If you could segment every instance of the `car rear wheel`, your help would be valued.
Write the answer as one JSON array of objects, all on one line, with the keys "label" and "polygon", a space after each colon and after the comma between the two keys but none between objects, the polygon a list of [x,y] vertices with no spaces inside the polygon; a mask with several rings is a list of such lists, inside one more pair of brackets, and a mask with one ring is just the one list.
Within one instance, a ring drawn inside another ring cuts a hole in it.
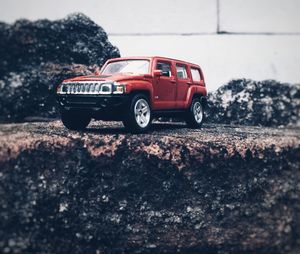
[{"label": "car rear wheel", "polygon": [[62,122],[68,129],[73,130],[83,130],[87,127],[91,120],[91,117],[88,115],[80,112],[72,111],[62,111],[61,114],[61,118]]},{"label": "car rear wheel", "polygon": [[202,125],[204,118],[204,111],[202,103],[200,98],[194,98],[192,101],[190,108],[189,108],[187,113],[186,120],[187,125],[191,128],[200,128]]},{"label": "car rear wheel", "polygon": [[128,111],[123,123],[126,128],[132,132],[137,133],[141,133],[146,132],[149,128],[151,124],[151,109],[148,100],[146,96],[142,94],[138,94],[134,96],[130,102]]}]

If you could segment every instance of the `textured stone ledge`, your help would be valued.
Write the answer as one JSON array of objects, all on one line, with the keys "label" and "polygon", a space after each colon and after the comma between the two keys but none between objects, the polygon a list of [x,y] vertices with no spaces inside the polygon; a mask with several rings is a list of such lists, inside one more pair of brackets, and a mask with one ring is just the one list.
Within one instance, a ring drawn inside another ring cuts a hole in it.
[{"label": "textured stone ledge", "polygon": [[300,176],[299,171],[300,145],[299,128],[284,129],[215,125],[206,125],[200,130],[189,130],[179,124],[155,124],[149,134],[133,135],[126,133],[119,123],[95,123],[84,133],[68,131],[57,121],[49,123],[6,124],[0,126],[0,203],[1,207],[0,250],[14,253],[28,251],[43,253],[63,252],[88,253],[123,253],[167,252],[212,253],[295,253],[299,252],[300,218]]}]

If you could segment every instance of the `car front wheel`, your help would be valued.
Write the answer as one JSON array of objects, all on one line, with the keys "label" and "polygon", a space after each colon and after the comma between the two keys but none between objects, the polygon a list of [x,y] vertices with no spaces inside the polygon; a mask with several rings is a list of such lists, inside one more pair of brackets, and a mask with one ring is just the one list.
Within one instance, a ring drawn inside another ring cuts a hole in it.
[{"label": "car front wheel", "polygon": [[186,121],[188,126],[192,128],[200,128],[202,125],[204,118],[204,111],[202,103],[200,98],[194,98],[192,101],[191,105],[187,112]]},{"label": "car front wheel", "polygon": [[80,112],[68,111],[62,111],[61,114],[61,119],[65,127],[66,126],[68,129],[73,130],[83,130],[87,127],[91,120],[91,117],[88,115],[84,114]]},{"label": "car front wheel", "polygon": [[130,102],[128,112],[124,120],[123,121],[124,126],[129,130],[132,132],[137,133],[141,133],[146,132],[149,128],[151,124],[151,109],[148,100],[146,96],[142,94],[138,94],[134,96]]}]

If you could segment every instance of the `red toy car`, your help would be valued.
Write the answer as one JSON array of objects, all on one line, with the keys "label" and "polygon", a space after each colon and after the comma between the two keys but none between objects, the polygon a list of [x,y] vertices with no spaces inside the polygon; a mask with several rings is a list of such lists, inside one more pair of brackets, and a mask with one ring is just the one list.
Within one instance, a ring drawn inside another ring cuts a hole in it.
[{"label": "red toy car", "polygon": [[129,58],[119,58],[108,60],[103,67],[99,75],[78,77],[66,80],[61,84],[57,88],[58,101],[60,106],[62,122],[67,128],[76,130],[83,129],[88,125],[92,118],[99,120],[118,120],[123,121],[124,125],[133,132],[143,132],[147,131],[153,118],[162,116],[183,117],[191,128],[197,128],[201,126],[204,118],[204,109],[206,102],[206,97],[207,93],[203,74],[201,69],[198,65],[178,60],[161,57],[131,57]]}]

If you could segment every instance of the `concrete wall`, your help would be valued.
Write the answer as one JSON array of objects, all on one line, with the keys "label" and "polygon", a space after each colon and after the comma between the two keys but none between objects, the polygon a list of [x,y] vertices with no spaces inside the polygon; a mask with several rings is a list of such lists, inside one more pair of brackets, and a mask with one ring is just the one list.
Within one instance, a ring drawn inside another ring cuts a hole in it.
[{"label": "concrete wall", "polygon": [[123,56],[138,55],[159,55],[182,59],[200,64],[205,72],[209,89],[213,90],[233,78],[274,79],[285,82],[300,83],[300,21],[300,0],[151,0],[85,0],[42,0],[0,0],[0,20],[7,22],[12,22],[19,18],[27,18],[31,19],[46,18],[53,19],[62,18],[72,12],[83,12],[104,28],[108,32],[111,42],[119,47]]}]

